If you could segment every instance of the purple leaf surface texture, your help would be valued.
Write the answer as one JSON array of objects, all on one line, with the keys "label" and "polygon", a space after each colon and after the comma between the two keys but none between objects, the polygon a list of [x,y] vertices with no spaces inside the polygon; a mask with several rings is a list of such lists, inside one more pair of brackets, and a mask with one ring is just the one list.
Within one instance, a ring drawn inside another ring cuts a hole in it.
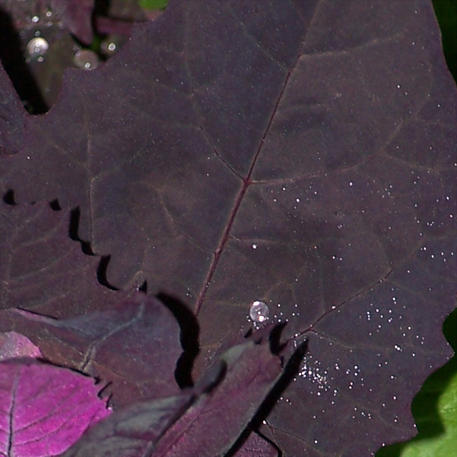
[{"label": "purple leaf surface texture", "polygon": [[257,434],[251,433],[246,441],[240,449],[235,455],[235,457],[278,457],[278,452],[276,448],[267,441]]},{"label": "purple leaf surface texture", "polygon": [[[172,397],[146,401],[129,406],[113,414],[107,419],[91,429],[84,437],[65,453],[64,457],[88,456],[137,457],[148,455],[152,457],[211,457],[225,455],[239,437],[282,372],[282,367],[279,356],[271,354],[268,339],[256,340],[251,339],[227,350],[195,387]],[[243,457],[268,457],[277,455],[272,446],[260,437],[251,436],[236,455]],[[210,433],[209,428],[215,429],[218,433]]]},{"label": "purple leaf surface texture", "polygon": [[0,363],[0,400],[1,404],[0,427],[0,453],[5,456],[28,457],[46,457],[60,454],[77,441],[86,429],[110,414],[104,401],[97,398],[99,387],[95,386],[94,380],[66,369],[39,362],[32,359],[17,359]]},{"label": "purple leaf surface texture", "polygon": [[28,338],[39,347],[46,360],[75,369],[110,383],[109,392],[113,395],[112,404],[116,407],[124,406],[144,398],[157,398],[173,395],[179,391],[174,375],[177,361],[182,352],[179,326],[170,311],[159,301],[140,293],[131,297],[126,297],[118,303],[111,303],[111,307],[86,313],[79,316],[60,320],[21,310],[6,310],[0,314],[0,327],[3,331],[12,329]]},{"label": "purple leaf surface texture", "polygon": [[70,239],[68,235],[70,224],[70,213],[62,211],[53,211],[48,204],[13,206],[0,202],[0,249],[1,253],[0,270],[0,309],[14,308],[18,307],[57,318],[73,316],[83,314],[89,310],[93,311],[110,307],[122,299],[110,289],[101,286],[97,280],[96,273],[100,258],[84,254],[79,243]]},{"label": "purple leaf surface texture", "polygon": [[1,66],[0,69],[0,155],[7,153],[14,153],[18,151],[22,145],[24,130],[24,125],[26,117],[25,111],[21,104],[19,97],[15,92],[6,72]]},{"label": "purple leaf surface texture", "polygon": [[299,372],[265,422],[262,432],[288,456],[370,456],[382,443],[406,439],[415,433],[409,404],[425,377],[451,355],[441,331],[442,321],[455,305],[456,281],[457,158],[455,125],[457,100],[455,86],[445,66],[438,29],[429,0],[360,1],[232,1],[174,0],[155,22],[139,26],[129,43],[102,67],[91,73],[68,71],[59,101],[46,116],[28,118],[22,152],[2,157],[0,168],[6,187],[14,189],[19,201],[58,200],[64,208],[81,207],[80,235],[100,255],[112,255],[106,276],[111,283],[124,289],[147,280],[150,293],[168,293],[192,307],[199,319],[201,351],[195,372],[202,372],[224,341],[249,328],[249,305],[255,300],[266,302],[273,322],[289,321],[284,334],[298,344],[308,339],[308,350]]}]

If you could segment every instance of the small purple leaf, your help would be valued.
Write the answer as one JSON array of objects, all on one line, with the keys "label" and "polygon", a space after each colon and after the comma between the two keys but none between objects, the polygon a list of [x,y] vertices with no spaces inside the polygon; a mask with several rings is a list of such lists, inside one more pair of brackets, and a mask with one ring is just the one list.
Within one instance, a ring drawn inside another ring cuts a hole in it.
[{"label": "small purple leaf", "polygon": [[91,20],[94,0],[51,0],[52,7],[55,11],[62,19],[63,24],[80,40],[87,45],[92,41],[93,33]]},{"label": "small purple leaf", "polygon": [[73,446],[62,457],[103,457],[107,456],[116,457],[141,457],[157,440],[178,416],[183,414],[194,396],[191,391],[175,396],[162,399],[150,400],[134,404],[114,413],[109,417],[92,428]]},{"label": "small purple leaf", "polygon": [[[112,457],[139,457],[146,454],[152,457],[212,457],[225,454],[237,440],[282,372],[280,358],[270,352],[268,340],[258,344],[252,340],[230,348],[200,381],[194,390],[185,391],[179,396],[140,403],[115,413],[92,429],[66,453],[64,457],[99,457],[108,455]],[[260,442],[260,439],[251,438],[246,445],[241,457],[247,457],[249,449],[258,452],[249,456],[275,456],[271,449]]]},{"label": "small purple leaf", "polygon": [[4,456],[27,457],[45,457],[57,455],[63,452],[77,440],[87,428],[110,414],[104,401],[96,397],[100,387],[95,386],[94,380],[70,370],[31,360],[27,362],[23,359],[9,361],[0,363],[0,451]]},{"label": "small purple leaf", "polygon": [[73,368],[92,376],[111,382],[110,391],[113,395],[113,403],[116,407],[125,405],[143,398],[172,396],[179,391],[174,374],[177,361],[182,352],[179,326],[172,314],[161,302],[142,293],[126,298],[124,293],[114,294],[111,308],[87,313],[80,316],[64,320],[51,319],[41,315],[20,310],[6,310],[1,313],[0,329],[7,330],[12,328],[25,335],[38,345],[45,358],[53,363]]},{"label": "small purple leaf", "polygon": [[241,448],[235,453],[234,457],[276,457],[279,455],[277,449],[268,441],[263,438],[259,435],[255,433],[251,433],[248,438],[243,444]]}]

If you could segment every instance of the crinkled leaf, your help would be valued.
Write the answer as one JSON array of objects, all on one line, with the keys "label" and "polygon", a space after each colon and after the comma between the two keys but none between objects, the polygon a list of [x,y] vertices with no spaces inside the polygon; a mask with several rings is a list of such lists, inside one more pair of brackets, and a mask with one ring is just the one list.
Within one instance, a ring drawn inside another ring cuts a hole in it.
[{"label": "crinkled leaf", "polygon": [[59,320],[24,311],[6,310],[0,315],[0,329],[5,330],[13,329],[26,336],[39,347],[44,357],[54,363],[74,368],[110,383],[110,391],[113,395],[113,404],[118,407],[146,397],[162,397],[174,394],[179,390],[174,375],[177,361],[182,351],[180,343],[178,324],[169,310],[159,301],[140,294],[112,305],[110,309],[91,312],[65,320]]},{"label": "crinkled leaf", "polygon": [[165,291],[192,305],[201,321],[202,367],[225,338],[249,325],[246,319],[251,301],[265,300],[275,321],[289,319],[288,336],[309,339],[309,351],[297,377],[270,416],[265,432],[287,455],[367,455],[384,442],[408,438],[415,432],[410,412],[411,397],[426,376],[451,354],[441,334],[441,322],[453,307],[456,291],[456,102],[455,87],[444,64],[438,29],[428,0],[363,1],[231,1],[175,0],[157,21],[140,27],[131,42],[102,68],[90,74],[68,73],[61,99],[50,113],[29,123],[23,152],[2,162],[9,183],[21,199],[59,199],[63,205],[82,207],[82,237],[90,240],[97,254],[113,254],[107,278],[119,287],[136,284],[146,278],[151,292]]},{"label": "crinkled leaf", "polygon": [[87,428],[110,414],[104,401],[96,397],[100,387],[95,386],[94,380],[70,370],[31,360],[19,359],[0,363],[0,430],[0,447],[2,455],[20,457],[45,457],[57,455],[63,452],[76,442]]},{"label": "crinkled leaf", "polygon": [[56,317],[68,317],[83,314],[88,311],[109,307],[120,299],[117,294],[97,282],[97,268],[101,258],[84,254],[79,243],[69,238],[70,215],[62,211],[54,211],[46,204],[11,206],[0,202],[0,309],[19,307],[23,309]]},{"label": "crinkled leaf", "polygon": [[[147,455],[154,457],[212,457],[225,454],[235,442],[254,415],[263,400],[276,381],[282,370],[279,357],[272,354],[269,348],[268,340],[260,343],[251,340],[227,350],[194,390],[171,398],[149,401],[128,407],[116,413],[92,429],[66,453],[64,457],[88,456],[96,457],[101,456],[122,457],[126,455],[133,457]],[[251,445],[255,450],[261,445],[256,439]],[[210,433],[211,428],[218,433]],[[259,455],[272,455],[268,453]]]}]

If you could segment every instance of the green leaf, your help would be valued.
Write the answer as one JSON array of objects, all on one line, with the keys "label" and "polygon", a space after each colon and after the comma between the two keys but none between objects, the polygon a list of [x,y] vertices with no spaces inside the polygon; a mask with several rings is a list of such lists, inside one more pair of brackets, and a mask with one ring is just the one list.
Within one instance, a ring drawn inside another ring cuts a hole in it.
[{"label": "green leaf", "polygon": [[[413,402],[412,409],[419,432],[415,438],[405,443],[398,443],[383,449],[377,453],[375,457],[449,457],[455,455],[457,447],[457,356],[454,356],[447,364],[429,377],[416,397]],[[457,347],[457,311],[454,311],[446,321],[444,327],[444,332],[455,351]]]},{"label": "green leaf", "polygon": [[142,8],[150,10],[165,9],[168,3],[168,0],[139,0],[139,4]]},{"label": "green leaf", "polygon": [[457,35],[456,31],[457,27],[457,2],[454,0],[434,0],[433,3],[435,11],[441,30],[444,52],[449,69],[457,81]]}]

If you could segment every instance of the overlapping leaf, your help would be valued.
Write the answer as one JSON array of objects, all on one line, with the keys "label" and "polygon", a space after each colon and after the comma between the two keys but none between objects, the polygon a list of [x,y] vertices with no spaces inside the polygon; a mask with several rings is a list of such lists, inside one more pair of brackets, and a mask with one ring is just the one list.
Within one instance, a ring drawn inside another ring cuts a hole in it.
[{"label": "overlapping leaf", "polygon": [[427,374],[450,356],[440,328],[444,316],[455,306],[456,282],[456,91],[445,67],[433,13],[428,1],[350,1],[340,4],[329,1],[227,1],[175,0],[160,19],[139,29],[129,45],[95,74],[68,73],[61,99],[49,114],[28,123],[24,152],[1,162],[7,182],[21,199],[59,199],[65,206],[81,205],[82,237],[90,240],[97,254],[113,254],[107,278],[123,288],[146,279],[152,292],[165,291],[192,305],[201,320],[202,355],[209,358],[223,340],[246,326],[249,303],[260,298],[268,304],[274,321],[288,320],[288,336],[309,339],[309,351],[297,377],[268,419],[265,431],[287,455],[366,456],[384,442],[410,437],[414,430],[409,410],[411,398]]},{"label": "overlapping leaf", "polygon": [[[270,352],[268,340],[260,341],[251,340],[228,349],[222,356],[193,390],[185,391],[177,396],[134,404],[116,413],[90,430],[88,434],[64,454],[65,457],[90,455],[94,457],[109,455],[113,457],[129,455],[135,457],[147,454],[153,457],[193,457],[197,455],[201,457],[211,457],[225,454],[237,440],[278,378],[282,370],[279,358]],[[254,457],[254,451],[263,456],[277,456],[273,447],[256,435],[250,437],[236,455]],[[216,428],[218,433],[209,433],[210,428]]]},{"label": "overlapping leaf", "polygon": [[[410,441],[396,444],[383,449],[377,453],[375,457],[447,457],[454,454],[457,444],[457,357],[454,355],[450,362],[434,373],[426,380],[419,393],[414,400],[412,409],[418,428],[418,435]],[[457,313],[455,310],[446,321],[444,327],[444,333],[455,350],[457,346]]]},{"label": "overlapping leaf", "polygon": [[51,319],[41,315],[14,309],[1,312],[0,328],[5,331],[13,330],[26,336],[40,348],[44,358],[54,363],[73,368],[110,383],[110,391],[113,395],[113,404],[117,407],[145,398],[156,398],[175,394],[179,390],[174,377],[177,361],[182,352],[178,324],[169,310],[161,303],[140,293],[127,299],[120,294],[119,303],[111,303],[111,308],[87,313],[65,320]]},{"label": "overlapping leaf", "polygon": [[77,441],[87,428],[109,415],[105,402],[96,397],[100,389],[92,379],[69,370],[36,361],[32,359],[16,359],[0,363],[0,402],[1,406],[0,421],[1,426],[0,437],[0,448],[3,455],[14,455],[18,457],[46,457],[61,454]]}]

